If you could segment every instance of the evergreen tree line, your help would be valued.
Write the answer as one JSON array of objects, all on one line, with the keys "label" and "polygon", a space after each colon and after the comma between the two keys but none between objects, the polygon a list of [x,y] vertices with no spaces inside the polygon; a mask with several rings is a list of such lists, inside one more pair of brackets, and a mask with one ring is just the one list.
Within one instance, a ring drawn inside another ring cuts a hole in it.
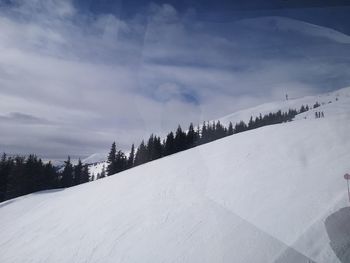
[{"label": "evergreen tree line", "polygon": [[30,155],[27,157],[22,156],[8,157],[5,153],[1,156],[0,163],[0,202],[9,199],[39,191],[72,186],[87,182],[90,180],[88,165],[83,165],[80,159],[77,165],[72,164],[69,157],[68,158],[64,165],[63,171],[59,172],[57,167],[53,166],[51,162],[45,163],[35,155]]},{"label": "evergreen tree line", "polygon": [[[146,142],[142,141],[136,149],[133,144],[127,157],[123,151],[117,149],[115,142],[112,145],[108,158],[108,165],[97,178],[102,178],[148,162],[216,140],[227,136],[268,125],[291,121],[297,114],[309,110],[309,107],[304,105],[298,110],[290,110],[286,112],[279,111],[262,116],[261,114],[256,118],[251,117],[248,123],[241,121],[234,125],[230,122],[228,127],[223,126],[219,121],[210,123],[205,121],[202,126],[195,129],[192,122],[186,131],[183,131],[180,124],[175,132],[168,133],[165,139],[161,140],[161,137],[152,134]],[[54,166],[51,162],[45,163],[35,155],[9,157],[4,153],[0,160],[0,202],[9,199],[39,191],[53,189],[63,187],[69,187],[90,181],[88,165],[83,165],[79,158],[77,165],[73,165],[69,157],[64,163],[64,167],[61,170]],[[318,103],[313,106],[319,107]]]},{"label": "evergreen tree line", "polygon": [[[178,126],[177,131],[168,133],[165,139],[163,140],[158,136],[152,134],[146,142],[142,141],[135,151],[134,143],[132,146],[130,153],[127,157],[121,150],[117,150],[115,141],[113,143],[107,159],[108,164],[106,172],[108,176],[145,163],[185,150],[235,134],[249,130],[254,129],[268,125],[276,124],[290,121],[298,114],[309,110],[309,106],[302,105],[300,110],[290,109],[286,112],[279,111],[262,116],[262,114],[254,118],[252,116],[247,124],[243,121],[238,122],[234,126],[231,121],[227,127],[223,126],[219,121],[210,123],[205,121],[202,126],[195,129],[192,123],[190,125],[187,131],[183,131],[180,125]],[[103,170],[103,176],[99,176],[99,178],[104,177],[105,173]]]}]

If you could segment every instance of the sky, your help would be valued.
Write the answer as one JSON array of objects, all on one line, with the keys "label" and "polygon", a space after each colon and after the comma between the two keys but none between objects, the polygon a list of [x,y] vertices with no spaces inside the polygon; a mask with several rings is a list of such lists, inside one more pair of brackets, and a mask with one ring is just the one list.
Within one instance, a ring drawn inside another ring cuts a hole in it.
[{"label": "sky", "polygon": [[0,0],[0,151],[12,154],[25,154],[34,153],[45,159],[83,158],[92,154],[108,152],[112,142],[116,141],[118,148],[127,151],[132,143],[138,143],[152,133],[163,135],[181,124],[185,129],[191,121],[196,125],[204,121],[218,118],[238,110],[274,100],[284,99],[286,93],[292,98],[320,93],[350,86],[349,68],[350,63],[350,6],[344,1],[301,1],[276,0],[272,1],[172,1],[121,0]]}]

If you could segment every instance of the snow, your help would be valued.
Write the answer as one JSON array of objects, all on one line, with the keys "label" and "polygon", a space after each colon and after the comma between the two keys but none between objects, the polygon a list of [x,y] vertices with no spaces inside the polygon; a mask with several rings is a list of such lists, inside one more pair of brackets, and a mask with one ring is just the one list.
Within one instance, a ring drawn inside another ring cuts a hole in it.
[{"label": "snow", "polygon": [[97,175],[102,173],[103,167],[106,169],[108,165],[107,161],[107,154],[103,153],[95,153],[86,158],[82,161],[83,163],[88,165],[89,171],[90,176],[95,180],[97,179]]},{"label": "snow", "polygon": [[309,107],[315,103],[315,97],[319,102],[328,102],[314,110],[324,111],[325,118],[315,119],[312,111],[300,115],[292,122],[268,126],[235,135],[139,166],[113,176],[67,189],[40,192],[0,203],[0,262],[200,262],[349,262],[341,256],[341,248],[350,243],[349,235],[340,235],[339,222],[349,222],[348,206],[346,184],[343,175],[350,170],[350,87],[334,93],[284,102],[267,104],[225,117],[226,121],[239,119],[261,111],[309,102]]},{"label": "snow", "polygon": [[89,165],[89,172],[90,176],[91,176],[95,179],[93,180],[97,179],[97,175],[102,173],[103,167],[106,169],[107,169],[108,163],[107,161],[102,161],[100,162]]},{"label": "snow", "polygon": [[299,98],[291,98],[287,100],[282,100],[263,104],[252,108],[241,110],[229,115],[223,117],[219,119],[222,124],[227,125],[231,122],[234,124],[242,120],[247,123],[251,116],[258,117],[260,113],[263,115],[272,112],[276,112],[280,110],[284,112],[290,109],[294,109],[299,110],[302,105],[306,106],[307,104],[311,110],[307,114],[303,114],[296,117],[296,118],[305,117],[305,116],[313,118],[315,117],[314,111],[320,111],[325,107],[320,108],[312,109],[314,104],[317,102],[323,106],[337,102],[338,107],[331,107],[331,111],[339,111],[347,113],[347,111],[342,111],[339,106],[338,100],[345,100],[345,103],[349,102],[349,98],[350,94],[349,88],[345,88],[338,90],[318,95]]}]

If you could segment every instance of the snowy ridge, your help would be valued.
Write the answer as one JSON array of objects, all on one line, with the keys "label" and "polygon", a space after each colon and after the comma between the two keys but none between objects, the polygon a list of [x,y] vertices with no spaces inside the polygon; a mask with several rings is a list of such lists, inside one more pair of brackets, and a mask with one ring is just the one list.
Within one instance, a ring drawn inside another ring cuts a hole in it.
[{"label": "snowy ridge", "polygon": [[[63,262],[236,262],[240,263],[261,262],[343,262],[349,262],[350,255],[342,247],[350,242],[350,233],[346,232],[345,239],[341,235],[347,228],[340,231],[334,228],[341,220],[349,222],[349,213],[345,181],[342,174],[350,171],[350,88],[318,97],[320,103],[326,102],[317,109],[324,112],[325,118],[315,119],[310,111],[291,122],[268,126],[238,134],[154,161],[103,179],[63,190],[39,192],[2,203],[0,207],[0,262]],[[303,104],[315,102],[313,97],[297,100]],[[263,105],[256,112],[264,108],[282,106],[277,103]],[[338,96],[338,100],[328,104],[329,96]],[[238,114],[223,118],[230,119],[243,116]]]},{"label": "snowy ridge", "polygon": [[227,125],[231,122],[234,124],[242,120],[248,122],[249,118],[253,115],[253,118],[258,117],[260,113],[263,115],[272,112],[276,112],[279,110],[283,111],[287,111],[290,109],[295,109],[299,110],[302,105],[306,106],[307,104],[311,110],[309,113],[314,114],[315,111],[319,111],[320,108],[314,110],[312,109],[313,105],[317,102],[323,106],[330,103],[337,102],[337,100],[342,99],[348,100],[350,96],[350,86],[339,90],[318,95],[286,100],[277,101],[260,105],[247,109],[235,112],[235,113],[225,116],[219,119],[222,124]]}]

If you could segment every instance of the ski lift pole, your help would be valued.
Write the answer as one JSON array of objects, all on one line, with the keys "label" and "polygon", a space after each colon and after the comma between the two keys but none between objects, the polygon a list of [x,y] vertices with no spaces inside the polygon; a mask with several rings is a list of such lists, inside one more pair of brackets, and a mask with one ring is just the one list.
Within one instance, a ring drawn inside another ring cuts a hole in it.
[{"label": "ski lift pole", "polygon": [[349,203],[350,201],[350,197],[349,182],[350,176],[347,172],[344,176],[344,180],[345,178],[347,182],[347,187],[348,193]]}]

